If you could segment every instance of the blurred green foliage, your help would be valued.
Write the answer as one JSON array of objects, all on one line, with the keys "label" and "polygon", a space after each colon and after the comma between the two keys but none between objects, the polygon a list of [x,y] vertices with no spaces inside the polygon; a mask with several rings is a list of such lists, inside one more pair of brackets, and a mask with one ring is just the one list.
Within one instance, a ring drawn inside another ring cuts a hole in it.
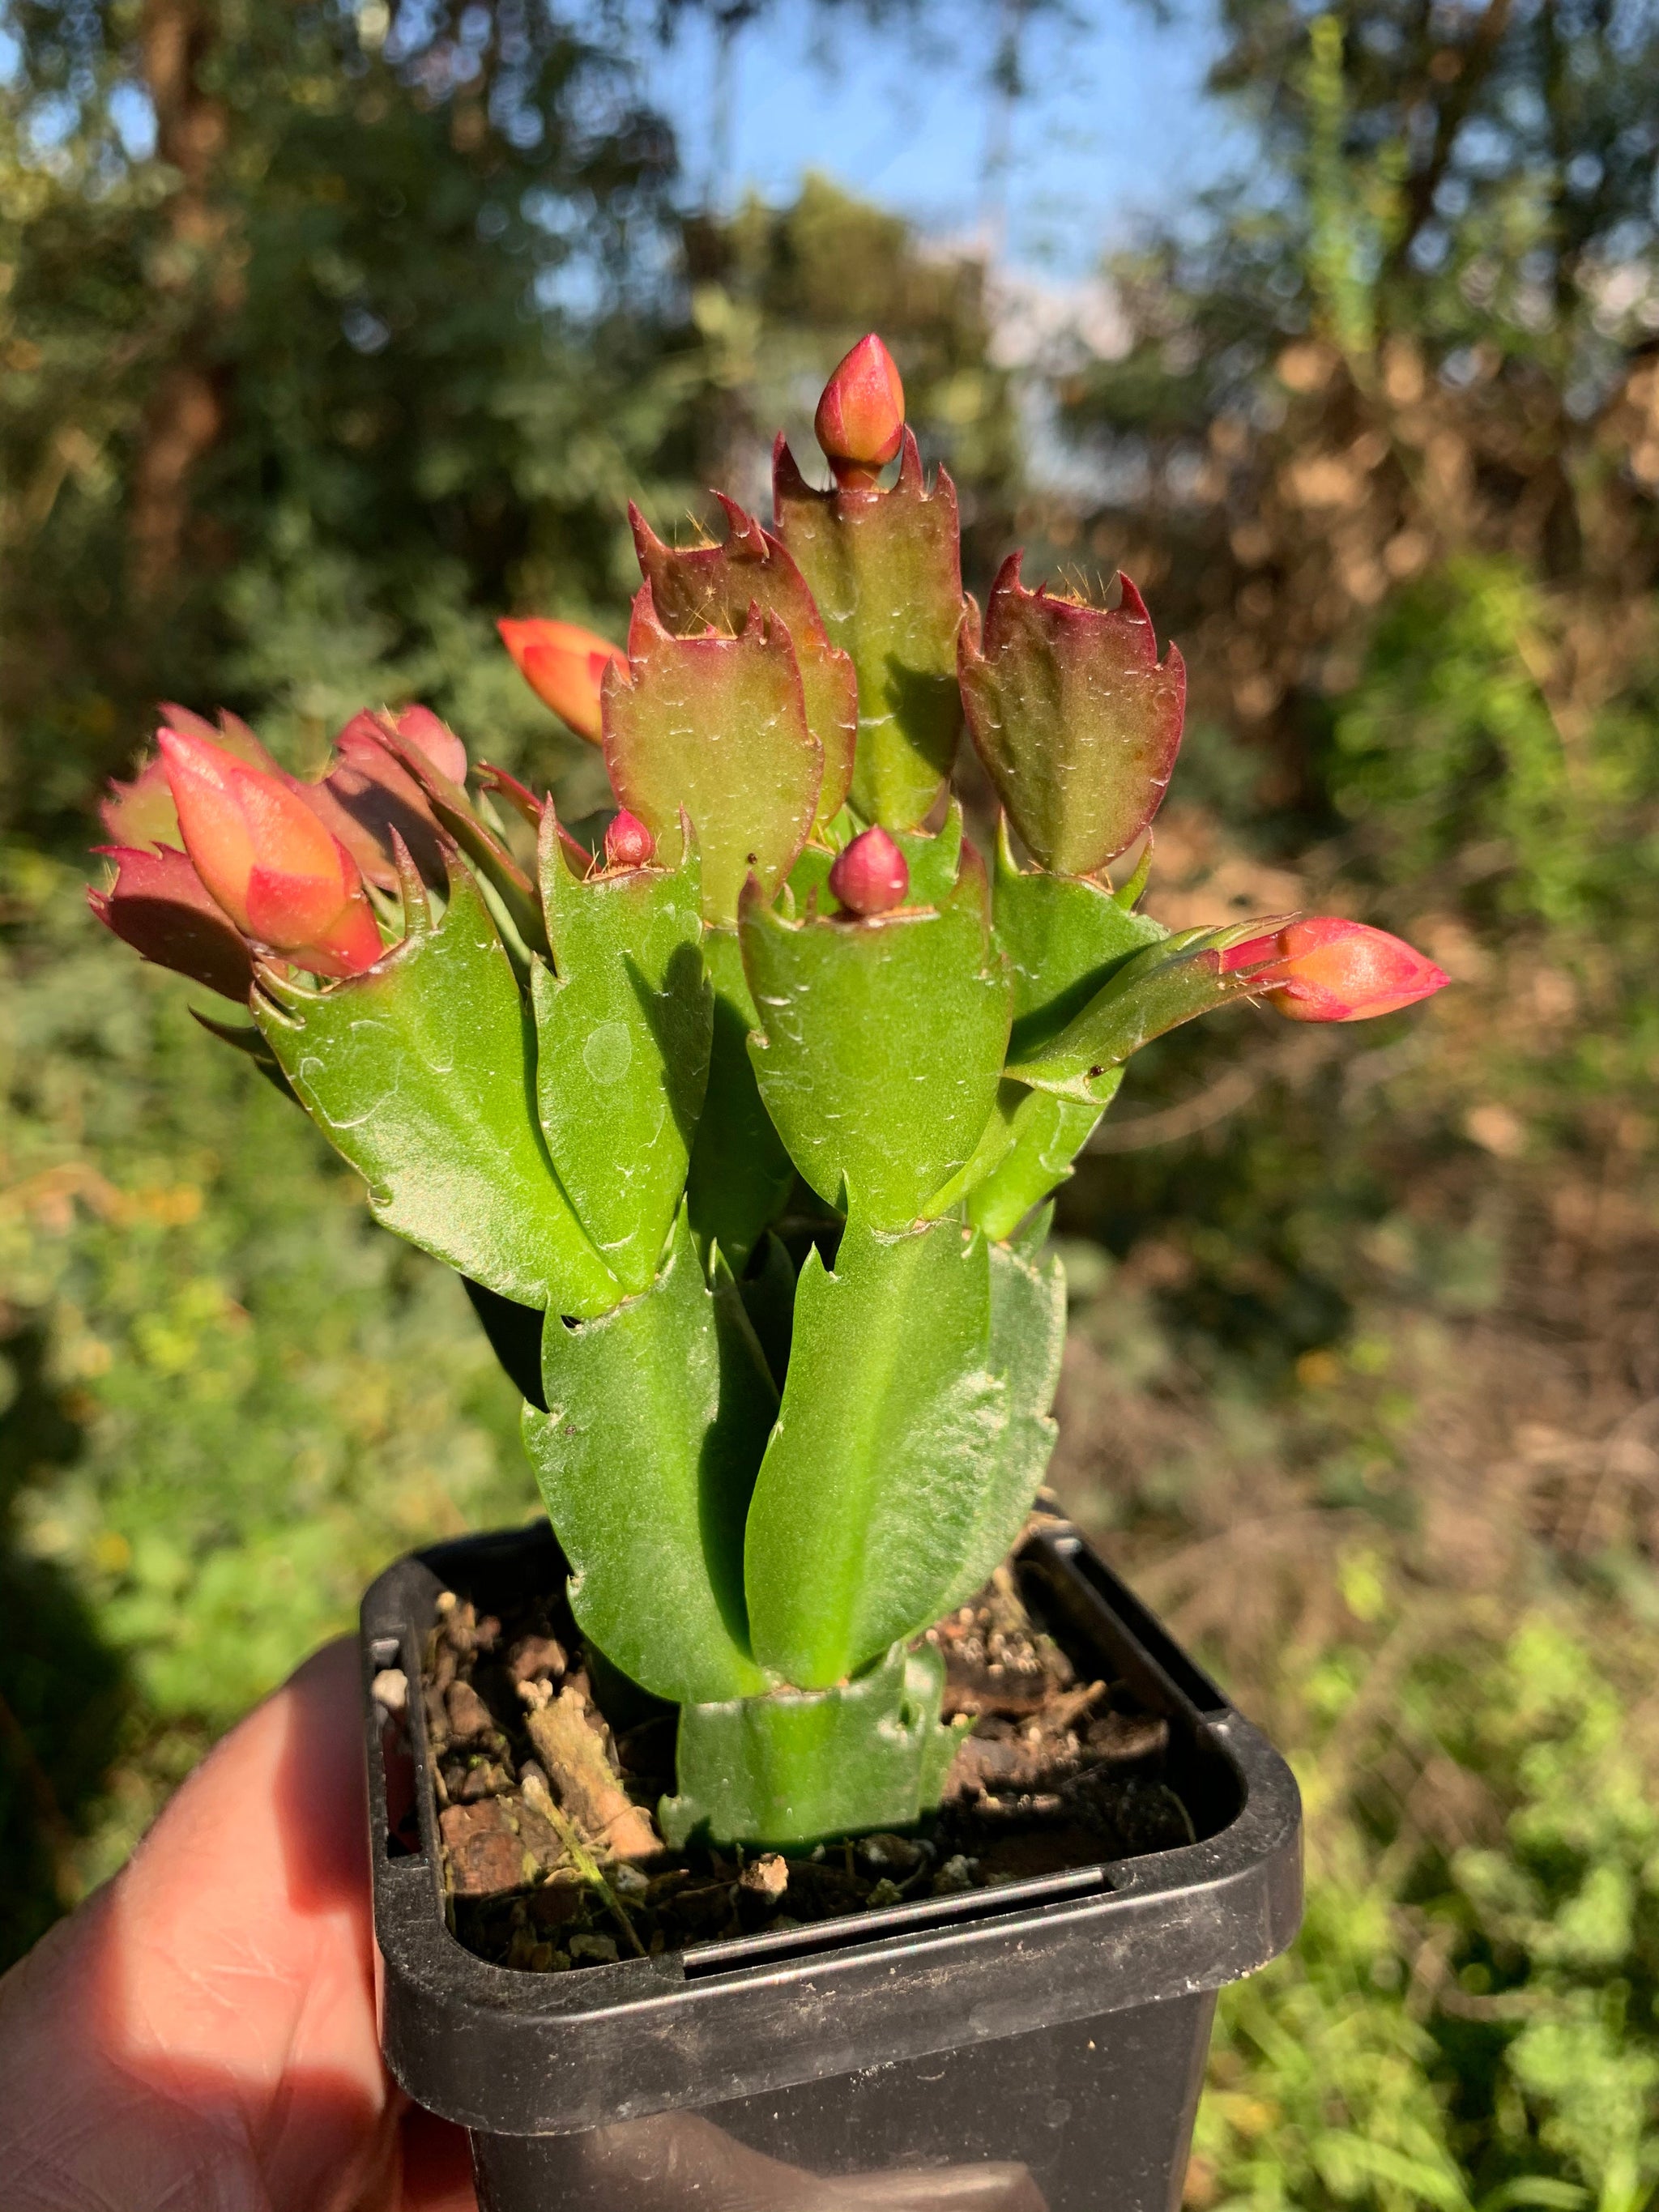
[{"label": "blurred green foliage", "polygon": [[[0,1689],[63,1817],[43,1822],[27,1775],[7,1769],[0,1841],[9,1870],[0,1937],[13,1952],[39,1932],[59,1894],[118,1863],[171,1778],[321,1638],[346,1625],[361,1588],[387,1558],[438,1531],[530,1516],[535,1497],[517,1444],[517,1409],[454,1280],[374,1230],[356,1189],[274,1087],[192,1023],[185,992],[87,929],[80,871],[15,848],[4,866],[0,1024],[6,1193],[0,1220],[0,1275],[15,1323],[3,1347],[12,1396],[0,1420],[7,1575],[22,1575],[65,1616],[52,1647],[0,1652]],[[64,1825],[103,1778],[79,1738],[89,1732],[120,1785],[86,1860]]]},{"label": "blurred green foliage", "polygon": [[[421,693],[486,754],[555,782],[571,813],[599,797],[592,757],[556,738],[491,641],[497,611],[565,613],[620,635],[631,574],[623,498],[668,532],[715,481],[761,505],[756,443],[780,419],[800,442],[823,369],[872,324],[895,343],[925,449],[959,475],[974,583],[1018,534],[1129,567],[1193,665],[1194,723],[1162,834],[1156,896],[1358,910],[1425,944],[1457,981],[1431,1007],[1358,1031],[1307,1032],[1246,1012],[1151,1048],[1061,1206],[1075,1317],[1062,1405],[1066,1495],[1292,1754],[1309,1796],[1310,1914],[1293,1955],[1224,2001],[1188,2203],[1213,2207],[1643,2212],[1659,2182],[1659,1326],[1655,1325],[1659,976],[1659,382],[1651,192],[1659,50],[1646,12],[1347,3],[1316,21],[1278,0],[1224,0],[1219,82],[1264,128],[1271,180],[1118,263],[1127,350],[1060,364],[1047,393],[994,368],[985,270],[815,179],[791,208],[687,212],[667,131],[589,17],[434,8],[405,48],[373,4],[350,15],[194,0],[176,10],[196,57],[153,155],[123,148],[121,88],[157,78],[136,10],[18,8],[22,64],[0,94],[0,1950],[14,1952],[121,1855],[210,1738],[350,1609],[364,1580],[409,1543],[535,1510],[509,1397],[451,1279],[370,1227],[357,1192],[258,1074],[194,1026],[188,991],[100,937],[80,902],[89,795],[143,735],[155,693],[245,708],[297,761],[359,704]],[[1017,427],[1033,398],[1103,467],[1099,499],[1028,478]]]},{"label": "blurred green foliage", "polygon": [[[1431,1745],[1479,1805],[1477,1840],[1401,1847],[1399,1819],[1334,1820],[1358,1752],[1377,1749],[1375,1735],[1343,1741],[1379,1646],[1338,1646],[1321,1659],[1322,1744],[1304,1757],[1312,1839],[1310,1918],[1293,1960],[1226,1996],[1198,2146],[1203,2190],[1213,2201],[1256,2205],[1368,2203],[1382,2207],[1530,2205],[1638,2212],[1659,2181],[1659,2138],[1652,2124],[1659,2064],[1651,2020],[1659,1978],[1659,1829],[1648,1766],[1630,1729],[1656,1648],[1650,1632],[1612,1680],[1584,1620],[1557,1603],[1526,1608],[1505,1634],[1478,1607],[1404,1674],[1398,1724]],[[1391,1607],[1378,1623],[1384,1655],[1402,1617]],[[1374,1817],[1381,1793],[1360,1785]]]}]

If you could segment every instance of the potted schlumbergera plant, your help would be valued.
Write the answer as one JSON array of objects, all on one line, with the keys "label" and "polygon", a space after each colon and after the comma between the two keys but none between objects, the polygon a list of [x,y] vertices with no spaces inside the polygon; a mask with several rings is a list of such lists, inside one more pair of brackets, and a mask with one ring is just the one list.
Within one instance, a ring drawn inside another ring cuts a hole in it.
[{"label": "potted schlumbergera plant", "polygon": [[[980,610],[963,591],[953,486],[925,477],[890,356],[868,337],[830,379],[815,424],[833,481],[815,488],[779,439],[771,530],[724,498],[725,537],[674,548],[632,516],[642,573],[624,652],[568,624],[504,621],[505,642],[534,689],[604,756],[617,806],[588,843],[422,708],[358,714],[319,781],[285,775],[242,723],[167,708],[155,756],[108,803],[112,877],[94,907],[137,950],[240,1003],[248,1018],[208,1024],[262,1064],[364,1179],[379,1219],[460,1273],[526,1403],[524,1433],[551,1528],[443,1548],[392,1569],[364,1607],[374,1838],[388,2059],[416,2097],[471,2126],[489,2204],[1164,2205],[1181,2163],[1214,1989],[1287,1941],[1295,1916],[1295,1792],[1274,1757],[1061,1522],[1030,1519],[1050,1451],[1065,1298],[1047,1208],[1143,1043],[1241,998],[1302,1020],[1352,1020],[1405,1006],[1445,980],[1407,945],[1351,921],[1290,916],[1172,933],[1137,909],[1182,728],[1185,675],[1127,577],[1109,605],[1025,586],[1013,555]],[[1001,805],[982,856],[951,786],[963,724]]]}]

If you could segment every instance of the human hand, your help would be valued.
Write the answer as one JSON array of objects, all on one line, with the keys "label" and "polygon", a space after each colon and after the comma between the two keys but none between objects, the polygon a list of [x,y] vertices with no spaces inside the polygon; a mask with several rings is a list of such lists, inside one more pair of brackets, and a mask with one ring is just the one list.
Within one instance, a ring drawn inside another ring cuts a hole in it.
[{"label": "human hand", "polygon": [[319,1653],[223,1741],[176,1794],[123,1872],[47,1936],[0,1984],[0,2192],[9,2212],[477,2212],[465,2136],[410,2106],[383,2069],[375,2027],[371,1912],[355,1647],[343,1640]]}]

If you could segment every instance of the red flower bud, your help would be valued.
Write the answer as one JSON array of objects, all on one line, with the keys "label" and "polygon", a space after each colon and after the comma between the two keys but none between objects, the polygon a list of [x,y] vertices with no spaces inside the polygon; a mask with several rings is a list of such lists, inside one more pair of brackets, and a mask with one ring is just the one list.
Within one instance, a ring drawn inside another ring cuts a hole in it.
[{"label": "red flower bud", "polygon": [[816,435],[841,485],[867,486],[874,483],[875,473],[899,453],[904,426],[904,394],[897,368],[879,337],[872,332],[859,342],[836,368],[821,395],[814,422]]},{"label": "red flower bud", "polygon": [[1257,969],[1248,980],[1250,991],[1266,995],[1279,1012],[1293,1020],[1316,1022],[1343,1022],[1376,1018],[1408,1006],[1437,992],[1450,980],[1438,966],[1395,936],[1370,927],[1336,917],[1311,917],[1292,922],[1275,933],[1236,945],[1221,956],[1224,972]]},{"label": "red flower bud", "polygon": [[908,867],[902,849],[884,829],[874,825],[854,837],[838,856],[829,872],[829,886],[842,908],[862,918],[883,914],[903,903],[909,887]]},{"label": "red flower bud", "polygon": [[606,640],[576,624],[544,619],[500,620],[497,629],[519,669],[539,698],[582,738],[596,744],[603,740],[599,690],[606,667],[613,662],[626,669],[626,656]]},{"label": "red flower bud", "polygon": [[345,975],[361,972],[380,957],[382,945],[356,862],[307,805],[283,783],[201,738],[163,728],[157,737],[186,849],[206,890],[246,935],[323,975]]},{"label": "red flower bud", "polygon": [[643,820],[625,807],[620,809],[609,824],[605,834],[605,866],[611,868],[637,868],[648,864],[655,853],[655,841]]}]

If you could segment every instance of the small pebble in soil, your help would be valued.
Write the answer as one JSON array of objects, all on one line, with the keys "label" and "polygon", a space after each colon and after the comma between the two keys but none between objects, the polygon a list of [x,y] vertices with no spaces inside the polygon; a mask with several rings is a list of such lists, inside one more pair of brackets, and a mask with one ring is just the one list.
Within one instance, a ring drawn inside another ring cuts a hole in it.
[{"label": "small pebble in soil", "polygon": [[945,1862],[933,1879],[933,1888],[934,1894],[943,1895],[969,1891],[975,1886],[976,1863],[960,1854],[956,1854]]},{"label": "small pebble in soil", "polygon": [[619,1955],[616,1940],[606,1935],[593,1933],[576,1933],[569,1938],[569,1954],[574,1960],[586,1960],[599,1964],[616,1964]]},{"label": "small pebble in soil", "polygon": [[371,1684],[371,1694],[374,1701],[386,1713],[401,1714],[406,1710],[408,1693],[408,1680],[401,1668],[385,1668],[375,1674]]},{"label": "small pebble in soil", "polygon": [[753,1860],[744,1866],[739,1878],[740,1886],[751,1893],[774,1901],[781,1897],[788,1884],[787,1863],[781,1854],[770,1853]]}]

